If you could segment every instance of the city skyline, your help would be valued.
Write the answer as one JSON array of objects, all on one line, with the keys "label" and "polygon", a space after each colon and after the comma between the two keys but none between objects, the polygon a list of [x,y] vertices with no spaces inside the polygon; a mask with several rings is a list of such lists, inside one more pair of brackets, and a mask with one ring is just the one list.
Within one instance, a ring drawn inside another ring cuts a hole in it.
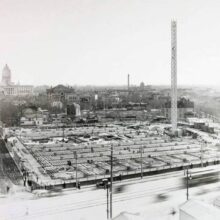
[{"label": "city skyline", "polygon": [[26,84],[41,85],[45,84],[50,85],[62,84],[77,85],[126,85],[127,74],[131,75],[131,85],[139,85],[142,80],[145,84],[158,85],[170,85],[170,19],[175,18],[178,22],[178,85],[219,85],[220,59],[220,30],[217,25],[219,5],[218,1],[207,2],[194,0],[189,2],[168,0],[164,1],[126,1],[122,0],[109,3],[105,1],[65,1],[65,3],[50,1],[33,1],[29,3],[22,1],[15,2],[1,0],[0,4],[5,6],[0,8],[1,14],[0,28],[1,39],[0,50],[1,48],[0,63],[1,69],[7,63],[11,69],[14,81]]}]

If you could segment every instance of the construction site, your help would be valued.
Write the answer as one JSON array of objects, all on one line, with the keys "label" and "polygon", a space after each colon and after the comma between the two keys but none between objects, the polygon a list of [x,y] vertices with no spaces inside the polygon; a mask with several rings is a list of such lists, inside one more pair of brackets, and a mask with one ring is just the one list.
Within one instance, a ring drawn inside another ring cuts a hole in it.
[{"label": "construction site", "polygon": [[78,181],[82,184],[93,184],[102,179],[110,177],[110,167],[112,161],[113,165],[113,172],[114,180],[120,180],[135,177],[141,177],[153,174],[185,169],[188,167],[192,167],[206,166],[220,163],[220,153],[217,145],[213,143],[215,139],[210,136],[209,143],[202,138],[201,134],[199,139],[194,137],[199,130],[187,128],[183,128],[181,136],[173,137],[165,134],[165,127],[169,127],[169,125],[163,124],[155,124],[151,125],[141,122],[139,123],[123,123],[105,124],[89,127],[61,128],[55,129],[45,129],[29,128],[9,129],[6,131],[7,141],[7,147],[13,156],[16,163],[26,176],[26,181],[33,183],[35,187],[51,187],[65,183],[65,187],[74,187]]}]

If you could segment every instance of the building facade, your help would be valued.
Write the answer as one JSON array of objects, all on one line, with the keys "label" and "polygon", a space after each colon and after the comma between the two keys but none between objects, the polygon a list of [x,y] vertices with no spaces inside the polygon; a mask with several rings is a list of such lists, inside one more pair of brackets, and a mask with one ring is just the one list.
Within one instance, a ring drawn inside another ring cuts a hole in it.
[{"label": "building facade", "polygon": [[[194,115],[194,102],[193,102],[188,99],[184,98],[180,98],[177,103],[177,119],[185,121],[187,117],[193,117]],[[171,120],[171,103],[170,101],[166,103],[165,104],[165,108],[163,108],[163,113],[165,117],[169,120]]]},{"label": "building facade", "polygon": [[58,101],[63,103],[72,103],[77,101],[77,97],[74,89],[70,87],[67,87],[63,85],[58,85],[52,88],[48,89],[47,90],[47,95],[48,99],[51,103],[55,102],[59,102]]},{"label": "building facade", "polygon": [[15,84],[11,81],[11,71],[8,66],[7,63],[3,69],[2,73],[2,77],[0,85],[0,90],[4,92],[2,93],[6,96],[21,96],[32,95],[33,93],[33,86],[29,85],[25,85]]}]

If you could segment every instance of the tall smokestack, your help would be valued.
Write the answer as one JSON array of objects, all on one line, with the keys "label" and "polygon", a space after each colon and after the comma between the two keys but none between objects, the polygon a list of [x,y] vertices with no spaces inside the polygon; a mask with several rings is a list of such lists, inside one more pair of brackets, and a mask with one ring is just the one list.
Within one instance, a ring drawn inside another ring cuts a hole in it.
[{"label": "tall smokestack", "polygon": [[173,134],[177,129],[177,34],[176,32],[177,28],[177,24],[175,20],[172,20],[171,23],[171,116],[172,128]]},{"label": "tall smokestack", "polygon": [[127,78],[128,90],[130,89],[130,75],[128,74]]}]

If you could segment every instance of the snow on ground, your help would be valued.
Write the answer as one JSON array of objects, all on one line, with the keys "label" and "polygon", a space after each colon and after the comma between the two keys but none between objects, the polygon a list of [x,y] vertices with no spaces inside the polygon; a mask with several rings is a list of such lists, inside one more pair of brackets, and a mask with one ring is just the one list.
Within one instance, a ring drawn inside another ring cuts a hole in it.
[{"label": "snow on ground", "polygon": [[[6,198],[0,198],[0,219],[7,220],[11,219],[15,220],[19,219],[54,220],[65,218],[66,220],[70,219],[89,220],[106,219],[106,190],[100,189],[97,190],[93,187],[84,187],[82,190],[70,189],[55,193],[50,194],[45,191],[39,191],[32,194],[26,192],[22,192],[8,195]],[[173,174],[173,177],[169,175],[163,175],[159,178],[155,176],[147,179],[136,181],[126,181],[126,185],[123,192],[113,194],[113,217],[125,211],[138,214],[145,219],[150,220],[175,220],[179,219],[179,206],[186,201],[186,189],[181,188],[181,180],[179,176]],[[190,197],[213,204],[217,196],[220,196],[220,192],[218,193],[220,187],[220,183],[216,183],[189,189]],[[164,200],[157,196],[161,193],[165,195]],[[118,184],[114,184],[115,189],[124,182]],[[42,196],[47,193],[47,196]]]}]

